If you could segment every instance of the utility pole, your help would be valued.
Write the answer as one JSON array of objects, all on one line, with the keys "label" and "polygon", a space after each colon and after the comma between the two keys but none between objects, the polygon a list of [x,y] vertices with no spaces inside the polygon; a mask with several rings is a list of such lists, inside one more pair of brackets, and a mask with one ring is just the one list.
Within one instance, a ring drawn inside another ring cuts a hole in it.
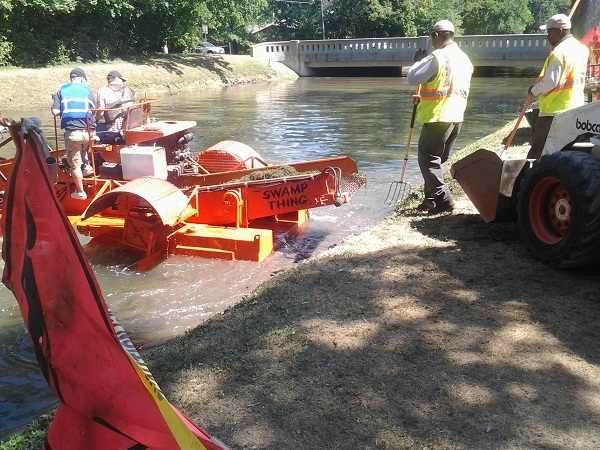
[{"label": "utility pole", "polygon": [[323,9],[323,0],[320,0],[321,14],[322,35],[322,37],[323,41],[324,40],[326,39],[325,34],[324,14]]}]

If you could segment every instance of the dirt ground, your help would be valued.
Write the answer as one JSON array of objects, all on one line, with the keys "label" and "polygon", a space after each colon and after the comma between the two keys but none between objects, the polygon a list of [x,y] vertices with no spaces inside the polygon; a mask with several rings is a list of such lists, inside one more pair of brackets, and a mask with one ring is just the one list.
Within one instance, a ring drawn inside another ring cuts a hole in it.
[{"label": "dirt ground", "polygon": [[[144,353],[166,396],[199,424],[235,449],[400,449],[404,448],[437,449],[585,449],[600,448],[600,280],[598,269],[559,272],[536,261],[520,243],[514,223],[484,224],[466,198],[460,195],[454,215],[423,217],[397,216],[294,269],[276,275],[243,302],[182,337]],[[496,147],[505,129],[485,142]]]}]

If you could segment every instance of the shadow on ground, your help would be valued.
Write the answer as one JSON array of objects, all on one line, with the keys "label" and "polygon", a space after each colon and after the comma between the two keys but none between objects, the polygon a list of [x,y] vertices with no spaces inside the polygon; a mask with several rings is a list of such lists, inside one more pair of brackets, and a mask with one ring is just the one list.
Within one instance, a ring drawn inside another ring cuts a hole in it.
[{"label": "shadow on ground", "polygon": [[[520,241],[517,226],[514,222],[496,223],[484,223],[478,215],[466,214],[453,216],[425,218],[415,223],[415,227],[422,233],[437,239],[452,240],[460,251],[489,251],[491,258],[507,266],[515,264],[524,269],[520,275],[513,270],[512,276],[506,278],[507,267],[495,274],[492,269],[486,276],[501,289],[507,288],[503,285],[507,282],[514,284],[511,290],[522,289],[526,293],[530,293],[532,301],[536,300],[539,292],[543,296],[537,309],[532,311],[532,319],[544,325],[558,337],[562,344],[569,346],[572,351],[593,364],[600,364],[600,353],[591,340],[600,336],[600,327],[595,323],[599,317],[596,312],[600,311],[600,269],[596,267],[562,270],[553,269],[536,260]],[[558,322],[567,319],[569,323],[574,321],[577,325],[576,329],[561,326]],[[582,305],[581,315],[571,318],[571,311]],[[553,300],[558,294],[562,301],[555,304]],[[485,271],[492,268],[487,266],[486,261],[482,261]],[[558,317],[546,315],[550,312],[558,313]]]},{"label": "shadow on ground", "polygon": [[251,298],[184,336],[145,354],[168,398],[233,448],[292,448],[296,449],[335,448],[597,448],[600,444],[600,347],[599,273],[557,272],[531,259],[517,241],[512,224],[486,225],[474,214],[423,219],[413,226],[435,240],[361,255],[339,256],[303,264],[298,269],[275,277]]},{"label": "shadow on ground", "polygon": [[217,75],[221,81],[226,83],[231,73],[231,64],[222,57],[215,55],[193,54],[173,54],[171,55],[158,55],[151,57],[133,57],[124,60],[134,64],[141,64],[161,68],[169,72],[180,76],[184,75],[186,68],[204,68]]}]

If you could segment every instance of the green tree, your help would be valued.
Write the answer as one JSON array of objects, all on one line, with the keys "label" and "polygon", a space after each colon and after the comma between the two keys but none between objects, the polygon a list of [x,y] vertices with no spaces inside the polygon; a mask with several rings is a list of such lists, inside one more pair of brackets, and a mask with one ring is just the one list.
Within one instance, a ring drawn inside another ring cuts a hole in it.
[{"label": "green tree", "polygon": [[386,34],[384,30],[394,19],[390,17],[391,9],[385,10],[378,0],[333,0],[328,8],[327,23],[328,35],[333,38],[368,37],[382,37]]},{"label": "green tree", "polygon": [[9,40],[8,37],[10,22],[9,20],[12,7],[10,0],[0,0],[0,67],[10,64],[12,61],[12,44]]},{"label": "green tree", "polygon": [[249,38],[246,29],[248,25],[253,25],[260,22],[268,9],[268,0],[207,0],[204,2],[204,9],[209,12],[210,18],[207,24],[215,31],[211,34],[217,39],[228,42],[235,42],[239,44],[245,43]]},{"label": "green tree", "polygon": [[[202,39],[201,26],[207,23],[210,37],[218,41],[233,42],[243,45],[248,42],[249,37],[246,31],[247,26],[275,21],[277,28],[265,37],[278,40],[299,39],[319,39],[321,35],[321,0],[313,0],[308,3],[286,3],[275,0],[0,0],[0,64],[35,65],[104,59],[119,56],[137,55],[160,50],[165,43],[174,51],[185,51],[195,46]],[[468,34],[486,34],[532,32],[552,14],[567,11],[569,0],[323,0],[325,25],[328,38],[346,38],[426,35],[435,21],[444,18],[451,20]]]},{"label": "green tree", "polygon": [[[267,38],[271,40],[320,39],[321,20],[320,3],[314,1],[311,3],[287,3],[274,0],[270,0],[268,6],[267,11],[272,12],[272,17],[276,24],[276,28],[267,33]],[[325,16],[329,18],[330,12],[330,2],[326,2],[325,9]],[[264,16],[265,20],[269,20],[268,12]]]},{"label": "green tree", "polygon": [[459,0],[410,0],[410,7],[413,11],[414,21],[415,35],[428,35],[433,24],[439,20],[444,19],[450,20],[460,31],[462,24],[462,17],[460,13],[464,2]]},{"label": "green tree", "polygon": [[473,0],[465,2],[462,12],[463,24],[465,34],[496,34],[521,33],[533,22],[533,18],[528,6],[528,0]]},{"label": "green tree", "polygon": [[208,24],[211,36],[217,39],[242,42],[247,39],[246,25],[255,23],[266,9],[267,0],[40,0],[0,0],[0,64],[39,65],[81,60],[94,60],[157,51],[166,43],[175,51],[183,51],[191,48],[201,40],[201,24]]},{"label": "green tree", "polygon": [[[462,2],[457,0],[328,0],[324,2],[324,14],[328,38],[349,38],[399,36],[412,36],[428,34],[432,24],[443,18],[452,20],[459,27],[461,23],[460,11]],[[309,5],[293,5],[277,3],[275,7],[277,21],[280,27],[272,36],[281,39],[311,39],[320,38],[320,18],[319,1]]]},{"label": "green tree", "polygon": [[332,0],[331,9],[332,14],[328,15],[328,27],[332,36],[341,38],[346,37],[375,37],[398,36],[416,36],[441,17],[448,17],[448,11],[452,8],[446,8],[453,0],[440,0],[436,2],[432,0]]},{"label": "green tree", "polygon": [[545,23],[548,18],[555,14],[562,13],[567,13],[570,9],[571,0],[529,0],[528,5],[533,18],[531,23],[524,32],[531,33],[539,32],[539,26]]}]

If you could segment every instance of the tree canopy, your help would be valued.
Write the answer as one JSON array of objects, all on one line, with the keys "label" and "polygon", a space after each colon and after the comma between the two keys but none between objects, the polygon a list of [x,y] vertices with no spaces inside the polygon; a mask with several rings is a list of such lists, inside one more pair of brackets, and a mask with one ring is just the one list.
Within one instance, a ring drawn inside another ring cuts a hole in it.
[{"label": "tree canopy", "polygon": [[[321,37],[321,0],[305,0],[301,2],[287,2],[280,0],[0,0],[0,66],[9,64],[30,66],[106,59],[120,56],[139,55],[160,50],[165,43],[174,51],[190,50],[202,40],[202,24],[208,25],[210,39],[222,42],[236,42],[243,45],[251,41],[252,37],[247,30],[254,25],[275,23],[262,37],[266,39],[317,39]],[[450,18],[465,34],[490,34],[532,32],[550,15],[568,10],[570,0],[323,0],[323,14],[327,38],[410,36],[427,34],[432,24],[442,18]]]},{"label": "tree canopy", "polygon": [[176,52],[192,48],[202,40],[202,24],[208,25],[211,37],[221,41],[244,41],[247,37],[245,26],[263,18],[268,5],[268,0],[43,0],[0,0],[0,65],[11,63],[21,65],[60,63],[76,60],[92,60],[129,55],[137,55],[161,49],[165,43]]},{"label": "tree canopy", "polygon": [[[328,38],[406,36],[426,35],[435,21],[445,18],[451,20],[464,34],[497,34],[533,32],[550,16],[559,12],[567,12],[572,0],[323,0],[326,32]],[[315,0],[312,4],[294,3],[283,3],[279,0],[269,0],[275,12],[275,16],[279,26],[269,37],[277,39],[316,39],[321,36],[320,25],[320,0]]]},{"label": "tree canopy", "polygon": [[533,19],[532,15],[529,9],[527,0],[481,0],[473,2],[467,2],[463,9],[463,26],[466,34],[490,34],[521,33],[532,23]]}]

